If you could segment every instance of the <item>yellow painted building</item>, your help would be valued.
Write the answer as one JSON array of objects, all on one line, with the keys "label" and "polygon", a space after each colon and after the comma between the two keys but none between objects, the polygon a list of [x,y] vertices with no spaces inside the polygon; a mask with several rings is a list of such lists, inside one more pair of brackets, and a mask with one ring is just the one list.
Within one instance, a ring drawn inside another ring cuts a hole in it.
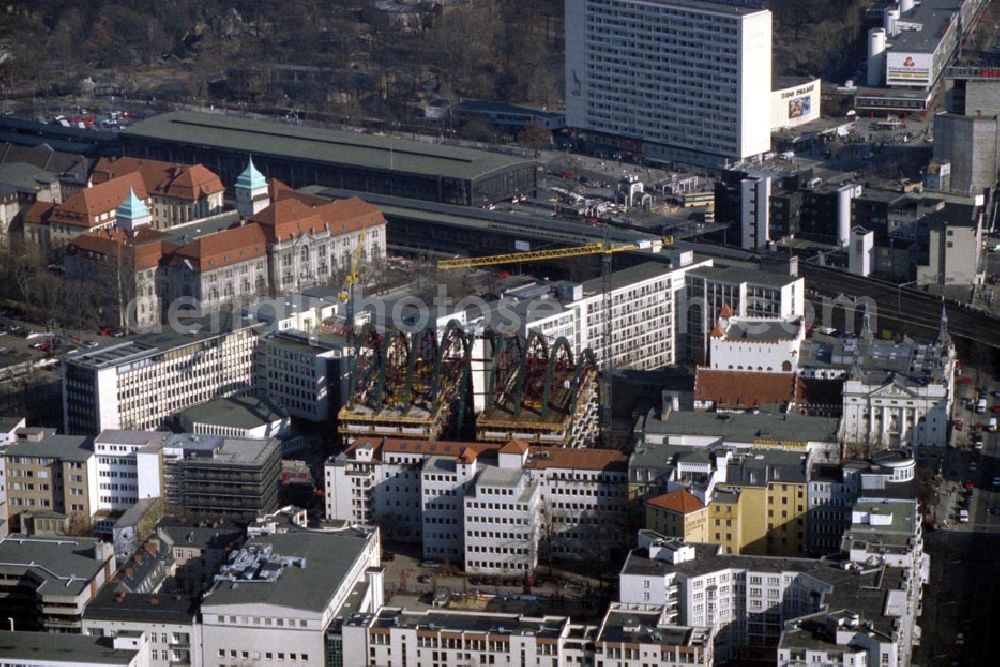
[{"label": "yellow painted building", "polygon": [[690,542],[708,542],[708,507],[698,498],[685,488],[677,490],[648,499],[645,504],[645,527],[666,536],[682,538]]},{"label": "yellow painted building", "polygon": [[751,450],[748,454],[739,455],[725,469],[725,481],[718,482],[715,494],[708,505],[708,541],[721,544],[725,553],[779,556],[802,556],[806,554],[807,518],[807,490],[805,453]]}]

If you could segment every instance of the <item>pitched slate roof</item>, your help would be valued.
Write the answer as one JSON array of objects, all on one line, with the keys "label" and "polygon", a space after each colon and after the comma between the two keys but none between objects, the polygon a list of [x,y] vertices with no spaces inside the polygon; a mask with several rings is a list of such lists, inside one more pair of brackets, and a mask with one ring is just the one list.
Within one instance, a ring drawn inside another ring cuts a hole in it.
[{"label": "pitched slate roof", "polygon": [[[167,235],[152,229],[142,228],[132,238],[118,227],[107,229],[97,230],[74,237],[68,245],[67,252],[75,255],[80,259],[86,259],[94,261],[101,260],[115,255],[117,246],[123,258],[131,261],[135,270],[142,270],[152,268],[158,265],[164,254],[164,240]],[[91,252],[94,256],[87,255]]]}]

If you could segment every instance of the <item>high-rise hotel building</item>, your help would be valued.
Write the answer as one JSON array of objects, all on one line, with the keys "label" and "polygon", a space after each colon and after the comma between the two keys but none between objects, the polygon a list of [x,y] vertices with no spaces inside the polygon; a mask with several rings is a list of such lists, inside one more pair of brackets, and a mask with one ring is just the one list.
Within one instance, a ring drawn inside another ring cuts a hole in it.
[{"label": "high-rise hotel building", "polygon": [[770,151],[769,117],[771,88],[772,16],[760,0],[566,0],[566,78],[567,122],[587,148],[598,153],[719,168]]}]

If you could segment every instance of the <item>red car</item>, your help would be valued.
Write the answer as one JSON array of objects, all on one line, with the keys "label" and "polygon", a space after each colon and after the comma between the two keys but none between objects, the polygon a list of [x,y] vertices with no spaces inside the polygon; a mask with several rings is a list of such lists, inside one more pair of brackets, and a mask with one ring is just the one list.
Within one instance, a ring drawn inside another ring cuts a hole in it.
[{"label": "red car", "polygon": [[974,490],[975,486],[974,482],[970,480],[964,483],[964,487],[966,491],[972,491]]},{"label": "red car", "polygon": [[995,404],[997,405],[992,406],[991,411],[993,414],[997,414],[1000,415],[1000,404]]},{"label": "red car", "polygon": [[108,325],[102,326],[97,330],[97,335],[102,336],[111,336],[113,332],[113,327]]},{"label": "red car", "polygon": [[972,384],[974,381],[972,377],[963,375],[957,378],[956,382],[961,385],[965,385]]}]

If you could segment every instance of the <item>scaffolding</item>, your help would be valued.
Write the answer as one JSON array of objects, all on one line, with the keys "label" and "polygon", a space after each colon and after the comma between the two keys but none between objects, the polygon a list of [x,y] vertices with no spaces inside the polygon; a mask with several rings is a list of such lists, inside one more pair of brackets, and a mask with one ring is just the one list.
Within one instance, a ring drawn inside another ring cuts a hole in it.
[{"label": "scaffolding", "polygon": [[[354,386],[338,416],[338,432],[348,440],[362,436],[390,436],[432,441],[446,436],[457,440],[468,439],[474,427],[477,441],[505,442],[516,437],[533,443],[567,446],[589,446],[597,439],[597,366],[594,354],[587,348],[575,361],[568,340],[559,337],[550,348],[543,335],[533,332],[527,339],[517,335],[505,335],[489,330],[479,335],[467,334],[457,322],[450,322],[439,335],[430,327],[410,335],[399,331],[380,332],[370,324],[364,326],[356,340]],[[473,400],[473,386],[478,387],[481,399]]]},{"label": "scaffolding", "polygon": [[476,418],[476,439],[485,442],[506,442],[513,439],[534,443],[558,446],[583,447],[594,445],[598,437],[597,364],[593,352],[587,348],[574,360],[569,342],[560,336],[550,347],[540,333],[532,332],[523,344],[493,339],[495,354],[489,372],[486,407]]},{"label": "scaffolding", "polygon": [[343,436],[352,438],[364,435],[400,436],[431,441],[443,435],[448,427],[460,432],[465,420],[469,398],[471,342],[458,323],[452,321],[444,329],[439,339],[434,329],[428,328],[411,335],[400,331],[380,332],[370,324],[365,324],[356,340],[356,362],[354,387],[338,416],[338,431]]}]

